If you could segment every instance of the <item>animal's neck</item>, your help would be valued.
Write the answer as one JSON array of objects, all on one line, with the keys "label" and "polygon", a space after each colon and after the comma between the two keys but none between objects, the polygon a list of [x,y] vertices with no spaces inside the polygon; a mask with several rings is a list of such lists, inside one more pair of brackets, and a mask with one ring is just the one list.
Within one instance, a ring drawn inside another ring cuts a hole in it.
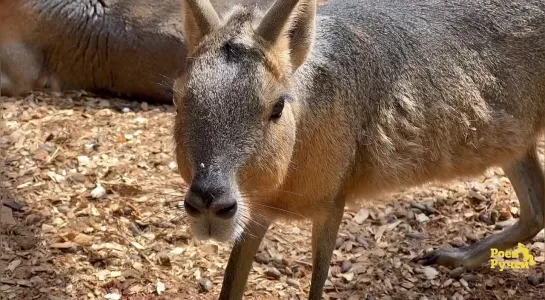
[{"label": "animal's neck", "polygon": [[[333,31],[330,24],[331,20],[319,18],[316,35],[313,48],[307,60],[295,73],[292,81],[293,89],[297,94],[300,105],[300,116],[303,120],[308,115],[330,114],[334,112],[326,108],[331,108],[337,104],[344,106],[342,113],[355,113],[355,107],[347,103],[339,104],[343,102],[358,101],[357,105],[365,105],[367,95],[372,95],[373,82],[381,78],[373,77],[373,73],[380,73],[382,66],[373,63],[374,57],[372,53],[356,49],[362,49],[369,48],[362,39],[357,45],[347,43],[337,39],[344,37],[335,35],[343,32],[338,27]],[[344,35],[352,34],[348,32]],[[366,68],[359,67],[366,66]]]}]

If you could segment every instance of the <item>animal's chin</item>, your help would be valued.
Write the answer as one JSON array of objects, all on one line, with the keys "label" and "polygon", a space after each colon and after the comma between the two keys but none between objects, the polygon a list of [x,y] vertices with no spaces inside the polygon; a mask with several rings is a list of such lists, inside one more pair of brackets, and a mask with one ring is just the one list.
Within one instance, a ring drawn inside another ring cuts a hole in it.
[{"label": "animal's chin", "polygon": [[192,220],[191,225],[191,232],[194,237],[199,240],[204,241],[211,240],[219,242],[226,242],[237,239],[240,234],[237,231],[233,223],[229,225],[230,221],[212,222],[205,220]]}]

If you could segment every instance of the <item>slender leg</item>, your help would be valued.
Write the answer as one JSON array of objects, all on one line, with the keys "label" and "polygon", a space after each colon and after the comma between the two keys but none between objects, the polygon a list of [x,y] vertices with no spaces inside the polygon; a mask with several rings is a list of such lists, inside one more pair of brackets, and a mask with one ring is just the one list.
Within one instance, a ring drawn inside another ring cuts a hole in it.
[{"label": "slender leg", "polygon": [[235,244],[231,252],[223,280],[222,289],[219,298],[221,300],[238,300],[242,299],[245,288],[254,257],[263,238],[267,231],[271,221],[265,220],[255,220],[255,222],[250,223],[240,239]]},{"label": "slender leg", "polygon": [[328,213],[325,217],[313,219],[312,228],[312,236],[313,270],[309,298],[311,300],[319,300],[322,298],[323,288],[326,281],[338,231],[342,220],[344,209],[344,199],[337,199],[327,211]]},{"label": "slender leg", "polygon": [[511,182],[519,200],[521,209],[521,216],[519,221],[510,227],[499,233],[491,235],[480,241],[470,246],[462,248],[457,248],[439,249],[424,256],[426,265],[437,263],[437,264],[453,266],[463,266],[469,269],[473,269],[477,268],[490,259],[490,249],[495,248],[502,250],[508,249],[535,236],[544,227],[545,219],[545,181],[543,171],[537,153],[535,146],[533,146],[522,159],[513,162],[509,165],[503,167],[504,171]]}]

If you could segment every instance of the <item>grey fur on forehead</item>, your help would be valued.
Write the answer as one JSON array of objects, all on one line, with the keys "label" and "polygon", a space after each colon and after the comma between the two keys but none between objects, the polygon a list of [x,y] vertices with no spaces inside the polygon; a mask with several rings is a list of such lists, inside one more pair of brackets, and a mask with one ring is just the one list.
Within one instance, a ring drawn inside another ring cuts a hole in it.
[{"label": "grey fur on forehead", "polygon": [[248,6],[236,5],[221,18],[226,26],[239,26],[245,23],[249,23],[255,28],[264,15],[264,12],[256,6]]},{"label": "grey fur on forehead", "polygon": [[222,23],[221,28],[204,37],[201,44],[197,48],[194,57],[190,57],[189,64],[194,59],[202,61],[211,58],[216,59],[218,55],[223,55],[217,51],[221,51],[227,43],[241,54],[253,56],[259,60],[266,56],[263,48],[255,38],[254,29],[258,26],[263,14],[257,7],[236,6],[226,14],[222,19]]},{"label": "grey fur on forehead", "polygon": [[239,6],[233,9],[228,16],[224,17],[223,25],[217,30],[204,37],[201,43],[194,52],[193,56],[189,57],[188,62],[189,69],[192,69],[191,77],[207,77],[202,74],[207,72],[224,73],[223,67],[233,68],[232,63],[237,64],[236,70],[246,69],[245,73],[252,74],[248,76],[239,76],[239,80],[249,79],[255,83],[258,79],[255,75],[262,70],[266,70],[275,74],[279,71],[276,70],[267,54],[268,50],[268,46],[264,44],[263,40],[257,36],[254,30],[258,25],[263,13],[256,8],[251,8]]},{"label": "grey fur on forehead", "polygon": [[256,7],[252,7],[242,6],[239,5],[234,7],[229,11],[222,17],[222,28],[213,34],[217,38],[223,39],[232,37],[236,36],[240,36],[244,34],[253,34],[253,30],[259,25],[259,23],[263,16],[263,12]]}]

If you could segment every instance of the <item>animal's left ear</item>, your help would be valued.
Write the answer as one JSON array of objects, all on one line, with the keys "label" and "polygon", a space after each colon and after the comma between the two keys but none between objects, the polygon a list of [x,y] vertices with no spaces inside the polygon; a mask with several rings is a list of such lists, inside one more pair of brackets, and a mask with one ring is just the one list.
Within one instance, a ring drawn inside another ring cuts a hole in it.
[{"label": "animal's left ear", "polygon": [[274,47],[282,48],[287,46],[289,50],[290,60],[294,71],[306,60],[312,48],[314,40],[315,32],[316,0],[277,0],[264,16],[256,31],[259,35]]},{"label": "animal's left ear", "polygon": [[187,41],[188,47],[190,51],[197,46],[203,37],[220,26],[220,18],[215,10],[209,0],[184,0],[184,27],[184,35]]}]

